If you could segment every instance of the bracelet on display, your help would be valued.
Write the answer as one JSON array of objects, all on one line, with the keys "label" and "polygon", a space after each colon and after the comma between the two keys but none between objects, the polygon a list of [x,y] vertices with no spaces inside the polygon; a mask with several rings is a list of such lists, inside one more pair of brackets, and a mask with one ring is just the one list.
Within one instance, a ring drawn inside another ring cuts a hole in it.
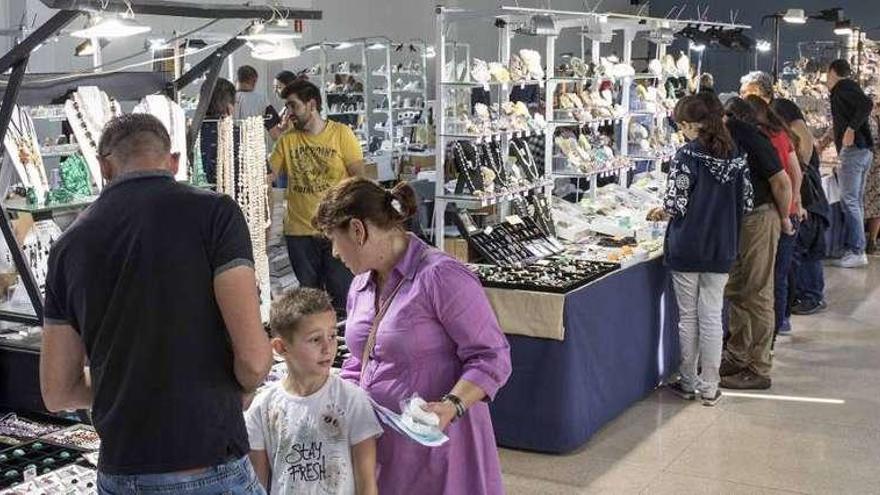
[{"label": "bracelet on display", "polygon": [[442,401],[447,401],[453,404],[456,410],[455,418],[459,418],[463,416],[465,412],[465,408],[463,403],[461,399],[455,395],[451,394],[445,394],[441,400]]}]

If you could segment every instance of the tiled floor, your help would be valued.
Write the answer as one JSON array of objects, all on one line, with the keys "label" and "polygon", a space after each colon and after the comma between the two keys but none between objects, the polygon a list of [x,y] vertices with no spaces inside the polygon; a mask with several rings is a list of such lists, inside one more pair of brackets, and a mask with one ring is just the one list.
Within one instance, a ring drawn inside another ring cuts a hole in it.
[{"label": "tiled floor", "polygon": [[870,268],[859,270],[826,269],[828,312],[808,317],[793,317],[794,336],[777,343],[771,395],[805,399],[835,399],[835,404],[747,397],[724,397],[715,409],[684,402],[664,391],[656,391],[601,430],[580,450],[570,455],[554,456],[503,450],[500,455],[508,494],[732,494],[880,494],[880,258],[873,258]]}]

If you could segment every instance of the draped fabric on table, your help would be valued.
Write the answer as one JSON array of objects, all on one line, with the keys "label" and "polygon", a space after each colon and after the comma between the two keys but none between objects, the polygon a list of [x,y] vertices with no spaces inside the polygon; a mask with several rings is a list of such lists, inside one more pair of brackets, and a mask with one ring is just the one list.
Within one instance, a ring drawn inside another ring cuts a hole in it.
[{"label": "draped fabric on table", "polygon": [[624,269],[567,295],[564,307],[565,341],[509,335],[513,368],[512,376],[490,406],[498,445],[506,447],[552,453],[565,453],[581,447],[600,428],[657,387],[663,377],[676,371],[679,359],[676,305],[670,277],[660,258]]}]

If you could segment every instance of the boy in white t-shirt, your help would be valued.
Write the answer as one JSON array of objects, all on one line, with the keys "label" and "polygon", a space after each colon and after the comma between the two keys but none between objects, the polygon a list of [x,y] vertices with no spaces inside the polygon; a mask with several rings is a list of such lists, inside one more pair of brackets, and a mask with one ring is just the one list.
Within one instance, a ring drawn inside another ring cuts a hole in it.
[{"label": "boy in white t-shirt", "polygon": [[251,449],[250,456],[259,480],[272,494],[373,495],[378,493],[375,474],[376,439],[382,432],[366,393],[355,385],[330,374],[330,369],[337,351],[335,314],[330,297],[325,292],[306,288],[298,288],[287,292],[273,303],[270,323],[274,336],[272,343],[273,349],[286,360],[288,375],[259,394],[245,414]]}]

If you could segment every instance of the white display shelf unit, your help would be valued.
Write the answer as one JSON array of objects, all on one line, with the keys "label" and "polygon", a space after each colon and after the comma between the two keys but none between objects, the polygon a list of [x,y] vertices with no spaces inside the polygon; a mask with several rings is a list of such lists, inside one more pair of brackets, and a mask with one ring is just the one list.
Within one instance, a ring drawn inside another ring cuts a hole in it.
[{"label": "white display shelf unit", "polygon": [[[489,25],[498,19],[505,21],[499,29],[499,62],[508,67],[511,56],[511,41],[514,36],[527,36],[518,33],[514,26],[527,26],[533,16],[552,16],[559,31],[576,30],[580,36],[581,59],[596,64],[600,62],[603,45],[609,38],[591,34],[591,27],[599,26],[622,37],[623,45],[622,63],[631,64],[633,43],[637,34],[662,29],[669,30],[692,26],[747,30],[749,26],[700,20],[656,18],[627,14],[552,10],[535,8],[503,7],[493,11],[477,11],[448,7],[437,7],[435,24],[437,45],[435,64],[436,80],[435,124],[436,130],[436,169],[439,173],[435,186],[434,242],[442,250],[444,242],[446,206],[451,202],[462,208],[485,207],[484,202],[445,193],[446,177],[441,177],[445,169],[447,145],[456,140],[493,141],[500,143],[502,158],[506,167],[510,139],[518,137],[515,133],[501,132],[488,136],[450,132],[447,123],[448,91],[463,88],[499,89],[498,104],[509,101],[509,90],[519,85],[540,84],[544,91],[544,117],[547,122],[544,151],[544,179],[548,182],[542,193],[551,195],[553,176],[568,178],[589,178],[591,194],[596,194],[598,176],[618,173],[620,183],[625,186],[627,181],[627,171],[643,157],[635,157],[623,165],[588,173],[573,172],[554,175],[553,167],[555,154],[554,138],[556,129],[562,127],[595,127],[614,124],[618,138],[615,143],[618,156],[626,157],[629,153],[629,125],[632,119],[655,114],[642,111],[630,112],[632,81],[658,78],[652,74],[639,73],[617,79],[609,76],[585,77],[556,76],[556,42],[559,34],[541,35],[544,44],[542,59],[546,77],[542,80],[478,83],[468,80],[471,63],[470,44],[448,38],[449,27],[457,22],[483,20]],[[621,85],[621,105],[625,112],[611,117],[582,121],[556,118],[558,109],[553,106],[556,86],[561,83],[595,82],[610,80]],[[464,80],[445,80],[447,63],[451,63],[454,75],[459,76],[459,64],[464,63]],[[656,57],[661,59],[666,55],[667,44],[656,43]],[[462,47],[465,53],[463,60],[458,57]],[[495,202],[503,207],[506,197]],[[657,84],[665,83],[661,77]]]}]

